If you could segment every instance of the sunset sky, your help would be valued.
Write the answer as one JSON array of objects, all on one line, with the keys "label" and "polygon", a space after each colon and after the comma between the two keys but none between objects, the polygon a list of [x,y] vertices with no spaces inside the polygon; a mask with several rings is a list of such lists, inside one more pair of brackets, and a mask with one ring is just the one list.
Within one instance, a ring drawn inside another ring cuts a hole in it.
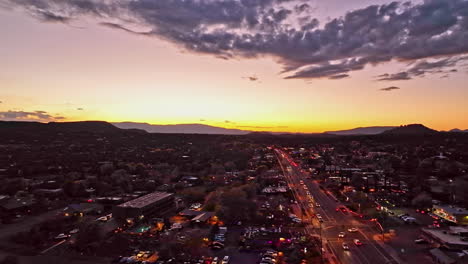
[{"label": "sunset sky", "polygon": [[437,130],[468,129],[468,0],[437,0],[413,1],[409,4],[380,0],[330,0],[324,1],[280,0],[77,0],[0,0],[0,120],[70,121],[91,120],[146,122],[156,124],[198,123],[233,128],[270,131],[317,132],[367,126],[421,123]]}]

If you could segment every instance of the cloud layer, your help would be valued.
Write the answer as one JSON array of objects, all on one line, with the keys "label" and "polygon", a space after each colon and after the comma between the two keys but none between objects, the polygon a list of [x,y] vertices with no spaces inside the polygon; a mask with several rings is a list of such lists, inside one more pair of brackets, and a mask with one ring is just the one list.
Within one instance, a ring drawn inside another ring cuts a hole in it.
[{"label": "cloud layer", "polygon": [[[411,63],[410,68],[397,73],[387,73],[378,77],[381,81],[398,80],[406,80],[455,66],[468,52],[468,0],[427,0],[417,5],[395,2],[384,5],[374,5],[349,12],[343,17],[336,18],[322,25],[313,16],[313,11],[307,3],[301,0],[106,0],[0,0],[7,4],[19,7],[44,21],[67,23],[85,16],[95,18],[102,25],[132,33],[163,38],[194,52],[209,54],[222,58],[272,56],[283,65],[285,79],[308,79],[319,78],[340,79],[348,77],[351,72],[362,70],[367,66],[393,61],[402,61]],[[427,61],[437,57],[437,63]]]},{"label": "cloud layer", "polygon": [[379,90],[389,92],[391,91],[398,90],[401,88],[395,86],[391,86],[391,87],[382,88]]},{"label": "cloud layer", "polygon": [[13,111],[9,110],[11,111],[0,112],[0,120],[9,121],[33,121],[44,122],[59,121],[65,119],[63,116],[54,116],[45,111],[36,111],[32,112],[18,111]]}]

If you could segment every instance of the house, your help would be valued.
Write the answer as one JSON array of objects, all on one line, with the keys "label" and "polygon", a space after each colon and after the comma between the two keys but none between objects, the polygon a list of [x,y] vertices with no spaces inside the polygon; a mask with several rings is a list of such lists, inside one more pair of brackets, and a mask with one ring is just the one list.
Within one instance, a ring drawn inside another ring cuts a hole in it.
[{"label": "house", "polygon": [[1,215],[20,215],[29,212],[36,202],[32,197],[13,197],[11,198],[4,198],[0,200],[4,201],[0,203],[0,209]]}]

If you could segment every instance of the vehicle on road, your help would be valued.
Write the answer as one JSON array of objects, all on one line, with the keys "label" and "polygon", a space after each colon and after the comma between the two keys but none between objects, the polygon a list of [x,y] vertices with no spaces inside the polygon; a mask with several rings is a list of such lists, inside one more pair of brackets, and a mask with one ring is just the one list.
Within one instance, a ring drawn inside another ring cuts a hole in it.
[{"label": "vehicle on road", "polygon": [[69,238],[71,236],[63,233],[60,234],[55,237],[56,240],[65,239]]},{"label": "vehicle on road", "polygon": [[356,228],[349,228],[348,231],[349,232],[353,233],[358,231],[358,229]]},{"label": "vehicle on road", "polygon": [[336,211],[339,212],[337,211],[347,212],[348,211],[346,207],[342,206],[340,206],[336,208],[335,211]]},{"label": "vehicle on road", "polygon": [[322,206],[318,203],[316,203],[315,205],[316,207],[320,207]]},{"label": "vehicle on road", "polygon": [[347,243],[342,243],[342,248],[345,250],[349,250],[349,247]]},{"label": "vehicle on road", "polygon": [[229,263],[230,257],[228,256],[224,256],[223,261],[222,259],[221,264],[228,264]]},{"label": "vehicle on road", "polygon": [[211,263],[212,264],[218,264],[218,257],[214,257]]},{"label": "vehicle on road", "polygon": [[362,244],[362,242],[358,239],[354,239],[353,241],[356,246],[361,246]]},{"label": "vehicle on road", "polygon": [[338,235],[339,238],[344,238],[345,236],[345,232],[340,232]]},{"label": "vehicle on road", "polygon": [[418,222],[416,220],[416,218],[408,216],[405,216],[401,218],[405,223],[414,223]]}]

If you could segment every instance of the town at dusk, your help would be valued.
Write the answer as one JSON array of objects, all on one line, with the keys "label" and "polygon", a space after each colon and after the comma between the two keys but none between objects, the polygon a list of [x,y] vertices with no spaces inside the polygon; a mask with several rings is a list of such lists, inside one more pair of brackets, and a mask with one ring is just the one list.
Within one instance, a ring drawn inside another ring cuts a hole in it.
[{"label": "town at dusk", "polygon": [[374,264],[468,264],[468,0],[325,0],[0,0],[0,219],[0,264],[98,264],[121,263],[148,264]]}]

